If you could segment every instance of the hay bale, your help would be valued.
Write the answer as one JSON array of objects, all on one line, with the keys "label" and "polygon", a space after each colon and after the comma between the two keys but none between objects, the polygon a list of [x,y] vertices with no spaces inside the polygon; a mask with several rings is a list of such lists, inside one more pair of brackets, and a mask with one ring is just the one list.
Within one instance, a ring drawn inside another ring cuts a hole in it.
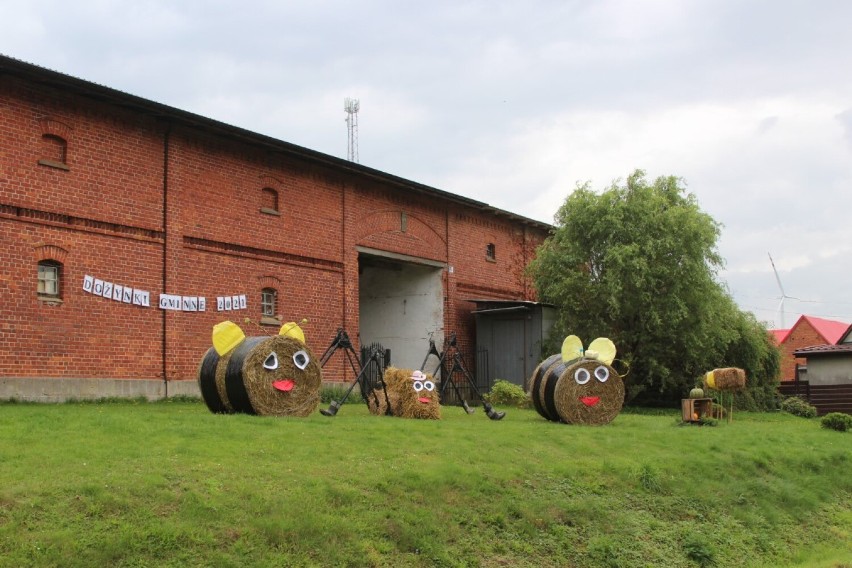
[{"label": "hay bale", "polygon": [[[430,419],[440,419],[441,408],[439,402],[438,389],[431,374],[424,374],[421,383],[428,381],[434,383],[431,391],[424,388],[419,391],[415,390],[415,381],[411,379],[415,371],[410,369],[401,369],[389,366],[384,373],[383,380],[387,393],[387,398],[391,406],[391,415],[407,418]],[[368,398],[368,406],[373,414],[385,415],[387,408],[384,391],[379,388],[372,392]]]},{"label": "hay bale", "polygon": [[387,414],[388,402],[392,409],[398,407],[399,396],[396,392],[392,392],[389,390],[386,394],[385,389],[379,387],[370,392],[366,398],[369,411],[373,414],[382,416]]},{"label": "hay bale", "polygon": [[200,363],[197,372],[197,380],[202,397],[209,410],[214,413],[232,413],[233,409],[230,404],[225,402],[218,387],[217,381],[219,374],[219,370],[225,368],[227,363],[221,365],[221,358],[212,346],[205,354]]},{"label": "hay bale", "polygon": [[[278,335],[269,337],[248,337],[229,353],[230,359],[227,364],[224,381],[227,398],[235,411],[266,416],[307,416],[319,406],[322,377],[319,363],[304,343],[293,337]],[[308,359],[303,369],[299,367],[293,359],[297,354]]]},{"label": "hay bale", "polygon": [[739,368],[719,368],[707,373],[704,378],[704,387],[722,391],[728,391],[739,390],[745,387],[746,380],[745,371]]},{"label": "hay bale", "polygon": [[525,378],[523,387],[525,392],[528,394],[532,394],[532,386],[536,379],[540,380],[544,372],[551,366],[561,361],[561,354],[555,354],[542,361],[535,369],[530,377]]},{"label": "hay bale", "polygon": [[603,425],[612,421],[623,407],[625,390],[622,378],[610,365],[595,359],[581,359],[566,366],[556,384],[552,397],[555,408],[560,419],[567,424]]},{"label": "hay bale", "polygon": [[536,379],[531,387],[531,395],[533,400],[534,406],[539,414],[546,419],[552,421],[559,421],[560,419],[553,400],[553,394],[559,378],[566,368],[566,364],[562,361],[560,353],[557,361],[551,365],[542,373],[540,378]]},{"label": "hay bale", "polygon": [[229,352],[224,355],[220,356],[219,362],[216,368],[215,377],[215,386],[220,399],[225,408],[227,413],[234,413],[235,411],[227,395],[226,378],[227,369],[231,356],[232,352]]}]

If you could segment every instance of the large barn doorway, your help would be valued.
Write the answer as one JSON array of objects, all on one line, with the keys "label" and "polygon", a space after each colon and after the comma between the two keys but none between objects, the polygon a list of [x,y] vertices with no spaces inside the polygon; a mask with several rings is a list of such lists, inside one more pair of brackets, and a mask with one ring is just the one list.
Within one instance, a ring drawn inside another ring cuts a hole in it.
[{"label": "large barn doorway", "polygon": [[359,335],[361,345],[368,345],[376,342],[391,350],[391,365],[401,368],[419,369],[428,351],[430,334],[434,334],[434,339],[439,346],[443,340],[444,310],[442,272],[444,264],[391,253],[371,250],[367,251],[359,248]]}]

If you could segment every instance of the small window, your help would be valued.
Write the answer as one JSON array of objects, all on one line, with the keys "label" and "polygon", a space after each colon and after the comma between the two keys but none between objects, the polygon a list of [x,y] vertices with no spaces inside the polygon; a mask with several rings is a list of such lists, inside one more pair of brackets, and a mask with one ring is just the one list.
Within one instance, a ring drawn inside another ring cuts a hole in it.
[{"label": "small window", "polygon": [[55,261],[47,260],[38,263],[38,271],[37,294],[40,299],[49,300],[57,300],[61,298],[61,264]]},{"label": "small window", "polygon": [[486,256],[487,260],[494,261],[496,261],[496,249],[494,244],[493,243],[489,243],[486,247]]},{"label": "small window", "polygon": [[264,288],[261,292],[261,323],[270,323],[275,324],[280,323],[276,317],[277,309],[277,291],[273,288]]},{"label": "small window", "polygon": [[261,190],[261,206],[260,211],[263,213],[275,215],[280,215],[278,199],[278,192],[274,189],[266,187]]},{"label": "small window", "polygon": [[67,152],[67,143],[65,139],[53,134],[43,134],[41,151],[43,157],[39,160],[39,164],[62,169],[69,169],[66,164]]}]

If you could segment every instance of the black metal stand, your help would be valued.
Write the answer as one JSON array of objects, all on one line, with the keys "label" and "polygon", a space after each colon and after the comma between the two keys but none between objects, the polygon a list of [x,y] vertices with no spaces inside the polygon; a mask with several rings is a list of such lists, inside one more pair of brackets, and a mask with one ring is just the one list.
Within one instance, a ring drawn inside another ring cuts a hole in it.
[{"label": "black metal stand", "polygon": [[[378,361],[380,353],[377,349],[373,349],[368,360],[358,369],[354,363],[357,359],[357,355],[346,332],[340,327],[336,336],[321,358],[319,366],[323,367],[338,349],[343,349],[350,366],[356,376],[349,388],[340,401],[332,401],[328,409],[321,409],[320,413],[326,416],[333,417],[348,398],[356,385],[360,386],[362,396],[366,403],[368,394],[365,376],[371,365],[375,365],[377,370],[381,374],[381,366]],[[391,415],[390,404],[384,382],[381,383],[387,405],[386,414]],[[378,399],[374,389],[373,396],[378,407]]]},{"label": "black metal stand", "polygon": [[337,334],[322,356],[320,362],[320,367],[324,367],[335,352],[339,349],[343,349],[347,360],[355,375],[359,375],[359,371],[354,362],[358,360],[357,355],[353,347],[350,339],[346,331],[338,327]]},{"label": "black metal stand", "polygon": [[[470,386],[480,399],[483,399],[470,372],[465,368],[462,355],[457,346],[457,340],[455,332],[451,332],[442,354],[438,352],[434,340],[430,338],[430,346],[420,370],[424,370],[429,357],[434,354],[439,359],[435,375],[441,374],[441,385],[438,397],[443,400],[444,392],[448,385],[452,385],[457,397],[461,401],[461,405],[468,414],[473,414],[476,410],[471,408],[462,396],[459,387],[453,379],[454,374],[461,373],[466,379]],[[496,410],[487,402],[483,401],[483,407],[488,418],[492,420],[500,420],[505,416],[505,412]],[[449,371],[444,375],[447,360],[452,360],[452,365]]]}]

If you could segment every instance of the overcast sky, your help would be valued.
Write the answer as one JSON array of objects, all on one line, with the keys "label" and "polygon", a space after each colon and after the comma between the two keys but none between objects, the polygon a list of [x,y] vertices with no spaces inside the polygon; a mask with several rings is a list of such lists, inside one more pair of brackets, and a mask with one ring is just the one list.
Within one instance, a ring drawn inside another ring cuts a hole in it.
[{"label": "overcast sky", "polygon": [[560,1],[434,0],[430,2],[309,0],[303,1],[79,0],[75,2],[0,0],[0,52],[12,57],[338,157],[347,158],[346,96],[360,100],[358,158],[365,165],[548,223],[579,181],[601,190],[640,167],[652,178],[662,175],[681,176],[704,210],[723,225],[719,248],[727,267],[719,274],[740,306],[771,327],[781,327],[780,294],[768,255],[773,258],[787,296],[782,324],[789,328],[802,313],[852,323],[852,140],[852,2],[841,0],[564,0]]}]

